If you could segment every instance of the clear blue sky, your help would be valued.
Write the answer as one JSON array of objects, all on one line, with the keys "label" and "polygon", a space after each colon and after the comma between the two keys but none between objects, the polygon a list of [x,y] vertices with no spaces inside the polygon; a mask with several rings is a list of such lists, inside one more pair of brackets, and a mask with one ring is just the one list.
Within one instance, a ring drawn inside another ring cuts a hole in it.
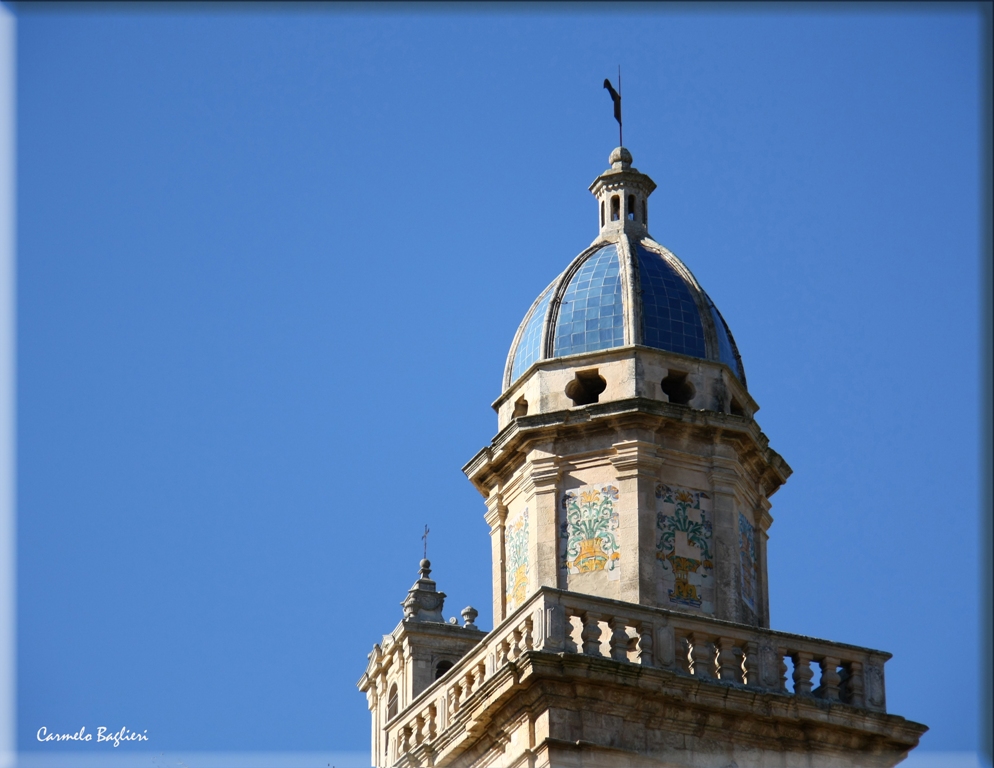
[{"label": "clear blue sky", "polygon": [[450,614],[472,603],[490,628],[489,541],[483,502],[459,469],[496,432],[495,400],[511,336],[535,295],[596,235],[596,207],[588,189],[618,138],[602,80],[623,66],[627,147],[659,186],[652,199],[652,234],[685,261],[723,312],[738,341],[761,426],[795,473],[774,499],[769,572],[773,627],[888,650],[888,709],[930,726],[923,749],[974,750],[977,732],[978,404],[978,22],[972,10],[894,6],[865,10],[648,6],[602,14],[597,6],[458,10],[329,6],[86,11],[30,5],[18,9],[18,553],[19,734],[21,749],[38,749],[36,729],[118,724],[150,732],[152,749],[365,750],[369,712],[355,686],[372,645],[402,617],[399,604],[416,575],[423,525],[432,528],[430,556]]}]

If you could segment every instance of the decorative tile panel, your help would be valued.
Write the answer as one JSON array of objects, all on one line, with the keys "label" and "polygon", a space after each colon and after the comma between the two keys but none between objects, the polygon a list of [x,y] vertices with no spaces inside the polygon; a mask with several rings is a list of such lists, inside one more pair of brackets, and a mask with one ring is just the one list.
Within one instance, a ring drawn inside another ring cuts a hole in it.
[{"label": "decorative tile panel", "polygon": [[657,517],[657,558],[660,565],[660,602],[696,609],[708,614],[713,614],[715,597],[712,545],[713,522],[710,496],[706,492],[674,487],[661,483],[656,485]]},{"label": "decorative tile panel", "polygon": [[506,604],[508,613],[522,604],[527,596],[529,583],[529,561],[528,546],[529,542],[528,509],[526,506],[520,513],[508,519],[505,525],[505,562]]},{"label": "decorative tile panel", "polygon": [[570,575],[606,571],[610,580],[618,580],[620,576],[620,545],[617,538],[619,515],[617,508],[619,490],[615,485],[603,484],[599,485],[586,485],[564,493],[561,502],[560,545],[560,567]]},{"label": "decorative tile panel", "polygon": [[758,556],[756,544],[756,530],[740,512],[739,517],[739,550],[741,574],[741,592],[743,600],[752,610],[756,610],[758,587]]}]

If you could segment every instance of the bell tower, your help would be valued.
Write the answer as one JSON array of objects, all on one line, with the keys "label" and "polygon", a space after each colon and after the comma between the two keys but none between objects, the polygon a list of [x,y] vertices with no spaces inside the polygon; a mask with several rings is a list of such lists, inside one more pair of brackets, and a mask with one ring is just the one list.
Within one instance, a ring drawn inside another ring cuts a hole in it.
[{"label": "bell tower", "polygon": [[633,167],[631,152],[620,146],[610,154],[611,166],[590,185],[598,205],[598,236],[539,298],[522,323],[508,358],[503,395],[494,403],[501,432],[464,470],[486,499],[493,551],[494,621],[499,622],[543,586],[765,627],[769,626],[766,551],[770,498],[792,471],[770,445],[753,418],[758,407],[746,390],[744,370],[730,333],[715,306],[683,263],[650,237],[647,226],[648,198],[656,184]]},{"label": "bell tower", "polygon": [[514,335],[496,402],[498,433],[463,469],[484,498],[491,540],[494,630],[482,635],[469,608],[462,627],[442,623],[441,600],[424,560],[421,575],[404,603],[405,619],[375,647],[359,686],[366,694],[373,719],[372,752],[375,767],[473,766],[703,768],[802,766],[813,768],[892,768],[914,748],[927,727],[887,713],[884,671],[887,652],[770,630],[766,553],[772,497],[792,473],[755,421],[758,405],[749,394],[740,353],[725,319],[685,264],[648,234],[648,200],[656,184],[632,166],[632,153],[620,146],[610,154],[610,167],[589,186],[597,202],[597,237],[537,296]]}]

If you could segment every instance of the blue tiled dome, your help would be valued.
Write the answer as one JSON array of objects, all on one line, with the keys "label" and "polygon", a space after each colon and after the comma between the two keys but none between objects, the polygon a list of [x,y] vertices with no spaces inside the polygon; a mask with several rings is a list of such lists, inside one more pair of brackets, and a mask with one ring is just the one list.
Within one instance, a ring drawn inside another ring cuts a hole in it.
[{"label": "blue tiled dome", "polygon": [[599,242],[579,255],[572,264],[541,293],[525,316],[512,345],[507,362],[504,385],[507,389],[538,360],[631,345],[640,345],[725,364],[745,386],[745,373],[732,334],[715,305],[680,259],[648,237],[637,238],[622,234],[615,242]]}]

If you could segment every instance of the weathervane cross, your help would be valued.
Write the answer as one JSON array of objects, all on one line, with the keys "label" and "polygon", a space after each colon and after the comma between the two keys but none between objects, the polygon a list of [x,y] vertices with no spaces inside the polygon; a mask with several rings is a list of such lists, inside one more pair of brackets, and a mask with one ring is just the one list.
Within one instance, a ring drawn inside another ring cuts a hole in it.
[{"label": "weathervane cross", "polygon": [[614,105],[614,116],[619,125],[619,146],[623,146],[622,122],[621,101],[621,68],[619,64],[618,71],[618,91],[614,89],[609,79],[604,79],[603,87],[608,90]]},{"label": "weathervane cross", "polygon": [[429,528],[426,523],[422,538],[424,542],[424,559],[427,559],[427,540],[429,532]]}]

